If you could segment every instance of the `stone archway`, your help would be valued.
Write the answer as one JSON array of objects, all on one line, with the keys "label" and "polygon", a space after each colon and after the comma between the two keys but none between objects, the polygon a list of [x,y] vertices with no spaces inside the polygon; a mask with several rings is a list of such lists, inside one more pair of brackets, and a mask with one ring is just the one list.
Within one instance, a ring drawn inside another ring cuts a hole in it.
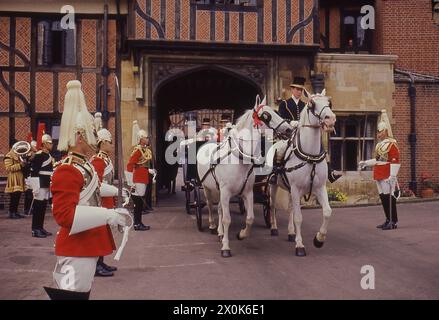
[{"label": "stone archway", "polygon": [[[222,66],[212,65],[203,65],[199,66],[193,66],[184,70],[180,69],[176,74],[164,71],[167,69],[160,69],[162,79],[167,79],[160,82],[160,75],[156,74],[159,78],[152,85],[154,94],[153,101],[153,107],[155,110],[153,116],[155,127],[152,131],[155,137],[156,155],[157,164],[160,168],[164,162],[164,153],[165,149],[164,136],[170,124],[169,117],[170,112],[181,112],[194,111],[202,109],[232,109],[236,117],[242,114],[245,110],[253,107],[256,95],[261,95],[263,92],[261,87],[256,82],[251,79]],[[255,79],[260,78],[255,74]]]}]

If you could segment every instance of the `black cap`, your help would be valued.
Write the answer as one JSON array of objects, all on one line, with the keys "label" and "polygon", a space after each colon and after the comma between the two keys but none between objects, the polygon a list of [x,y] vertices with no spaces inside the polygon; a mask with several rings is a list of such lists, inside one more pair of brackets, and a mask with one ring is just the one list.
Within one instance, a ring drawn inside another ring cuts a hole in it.
[{"label": "black cap", "polygon": [[296,87],[304,89],[304,84],[305,86],[306,79],[302,77],[294,77],[294,79],[292,83],[291,85],[290,83],[290,87]]}]

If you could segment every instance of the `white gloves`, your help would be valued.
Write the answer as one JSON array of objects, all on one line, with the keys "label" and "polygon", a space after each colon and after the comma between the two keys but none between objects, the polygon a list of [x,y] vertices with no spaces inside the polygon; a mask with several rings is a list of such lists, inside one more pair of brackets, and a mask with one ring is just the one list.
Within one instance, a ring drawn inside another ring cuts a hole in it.
[{"label": "white gloves", "polygon": [[299,121],[292,120],[290,123],[290,125],[294,128],[298,126],[299,122]]},{"label": "white gloves", "polygon": [[129,213],[127,209],[123,208],[117,208],[113,210],[111,210],[110,216],[107,221],[108,224],[114,226],[121,226],[123,227],[127,225],[125,216],[123,215],[129,215]]},{"label": "white gloves", "polygon": [[370,160],[360,161],[358,165],[359,165],[360,169],[364,169],[364,168],[373,166],[377,164],[378,163],[376,159],[368,159]]}]

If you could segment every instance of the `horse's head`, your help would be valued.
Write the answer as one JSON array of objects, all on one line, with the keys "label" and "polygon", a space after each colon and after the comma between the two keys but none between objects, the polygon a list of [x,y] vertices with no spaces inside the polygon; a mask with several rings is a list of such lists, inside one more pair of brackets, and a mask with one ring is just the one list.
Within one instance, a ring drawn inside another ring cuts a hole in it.
[{"label": "horse's head", "polygon": [[322,127],[326,131],[330,131],[330,132],[334,131],[335,127],[336,120],[336,116],[332,110],[332,105],[329,96],[326,96],[326,89],[322,89],[324,90],[319,94],[310,95],[310,99],[308,103],[308,108],[311,113],[318,119]]},{"label": "horse's head", "polygon": [[259,96],[259,94],[256,98],[256,102],[253,111],[253,120],[255,127],[260,125],[264,125],[269,128],[273,130],[274,135],[287,139],[291,137],[292,131],[292,127],[271,108],[270,106],[266,105],[266,96],[261,103]]}]

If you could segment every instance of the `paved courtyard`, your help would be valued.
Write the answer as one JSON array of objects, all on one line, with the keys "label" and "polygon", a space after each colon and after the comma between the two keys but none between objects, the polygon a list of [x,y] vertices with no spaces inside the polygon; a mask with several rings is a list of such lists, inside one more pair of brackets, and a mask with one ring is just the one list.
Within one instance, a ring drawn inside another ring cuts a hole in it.
[{"label": "paved courtyard", "polygon": [[[281,211],[279,221],[280,237],[272,237],[263,222],[261,205],[256,205],[256,219],[251,237],[244,241],[238,241],[235,236],[244,221],[236,205],[232,205],[231,246],[233,257],[225,259],[220,256],[220,245],[216,236],[196,229],[194,217],[185,213],[183,196],[180,192],[174,196],[166,196],[152,214],[143,216],[144,223],[152,225],[152,230],[145,232],[132,232],[126,249],[120,263],[107,256],[106,262],[120,268],[113,278],[95,278],[91,299],[388,299],[439,299],[439,202],[425,202],[399,205],[400,225],[396,231],[382,231],[374,227],[384,219],[380,207],[335,208],[330,223],[327,241],[322,249],[313,248],[312,240],[321,223],[321,211],[316,209],[304,210],[303,236],[308,256],[304,258],[295,257],[293,244],[287,242],[287,217]],[[51,274],[55,261],[53,250],[54,236],[43,239],[32,238],[30,232],[31,218],[9,221],[5,212],[0,212],[0,299],[47,299],[42,287],[51,284]],[[375,290],[363,290],[359,284],[363,275],[359,272],[364,265],[372,265],[375,271]],[[49,212],[45,228],[56,233],[57,227]]]}]

